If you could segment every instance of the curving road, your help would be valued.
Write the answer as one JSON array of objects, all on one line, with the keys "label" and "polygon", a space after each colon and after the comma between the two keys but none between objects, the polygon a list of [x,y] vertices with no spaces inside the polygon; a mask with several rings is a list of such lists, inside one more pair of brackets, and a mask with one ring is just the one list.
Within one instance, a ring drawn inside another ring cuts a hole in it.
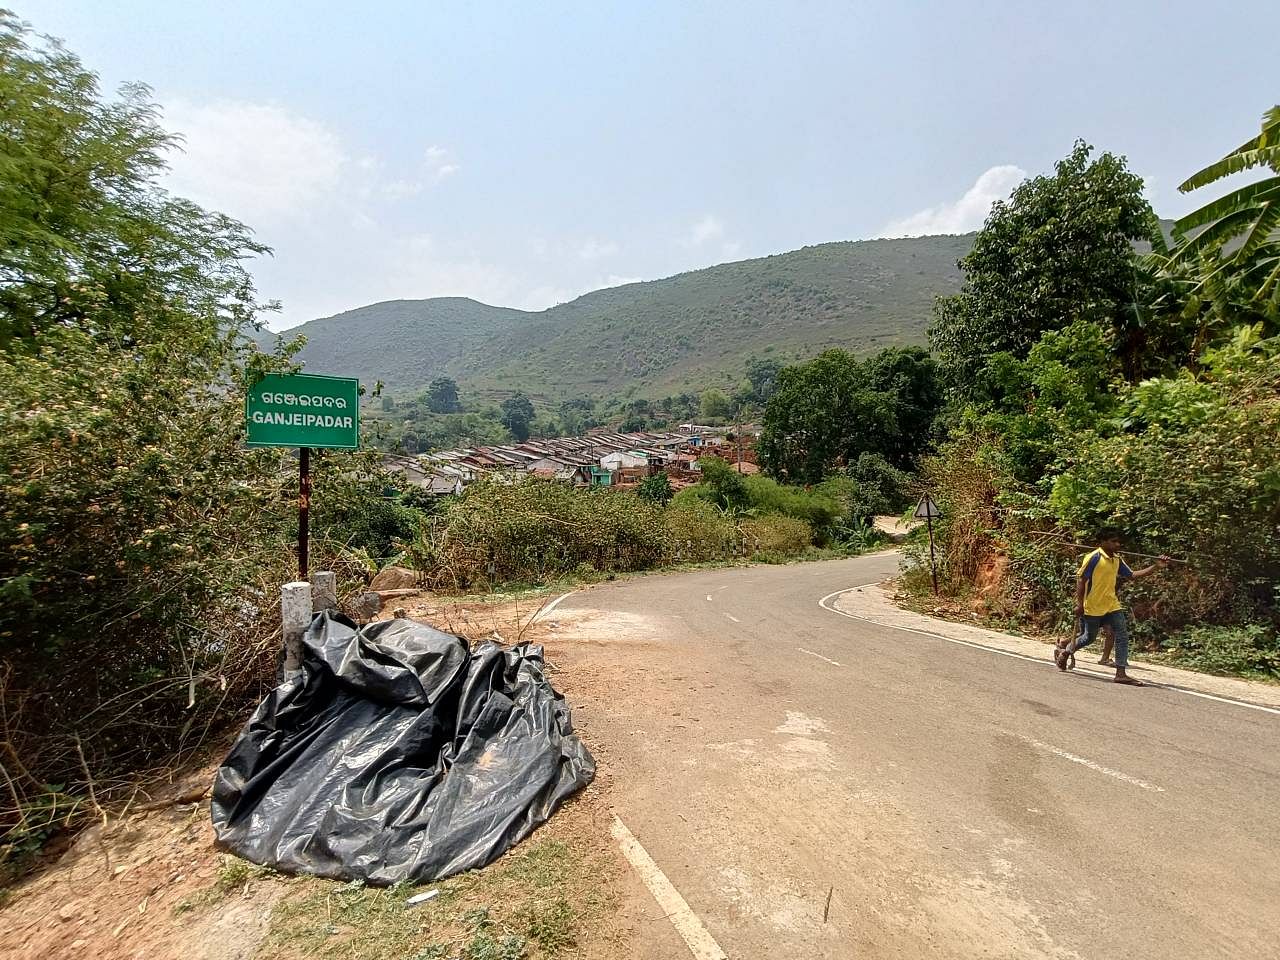
[{"label": "curving road", "polygon": [[[741,568],[652,577],[601,586],[566,598],[548,618],[558,622],[550,649],[580,725],[611,778],[618,816],[723,953],[731,958],[901,957],[1280,958],[1280,851],[1274,831],[1280,790],[1280,716],[1150,688],[1129,689],[1026,661],[839,616],[817,603],[824,595],[893,575],[897,557],[880,555],[814,564]],[[693,956],[653,901],[636,925],[645,958]]]}]

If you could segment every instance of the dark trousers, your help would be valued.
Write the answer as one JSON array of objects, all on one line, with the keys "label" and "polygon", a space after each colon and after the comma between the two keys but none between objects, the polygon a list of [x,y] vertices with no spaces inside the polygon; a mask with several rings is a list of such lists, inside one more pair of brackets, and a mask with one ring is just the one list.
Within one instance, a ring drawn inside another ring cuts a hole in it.
[{"label": "dark trousers", "polygon": [[1104,625],[1112,627],[1115,639],[1114,655],[1117,670],[1123,670],[1127,667],[1128,645],[1127,619],[1123,609],[1100,615],[1083,615],[1083,631],[1076,640],[1073,649],[1078,649],[1093,642]]}]

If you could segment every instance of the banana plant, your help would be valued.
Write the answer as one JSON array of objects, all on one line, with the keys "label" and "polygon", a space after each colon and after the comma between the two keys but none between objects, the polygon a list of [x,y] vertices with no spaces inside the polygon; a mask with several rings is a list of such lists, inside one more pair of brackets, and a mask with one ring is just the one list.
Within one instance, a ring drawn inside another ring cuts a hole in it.
[{"label": "banana plant", "polygon": [[1280,104],[1264,114],[1260,133],[1214,163],[1195,173],[1178,187],[1185,194],[1238,173],[1265,167],[1275,174],[1236,189],[1180,219],[1174,226],[1175,247],[1170,251],[1168,265],[1172,268],[1193,267],[1200,277],[1199,290],[1210,298],[1240,299],[1274,319],[1280,311]]}]

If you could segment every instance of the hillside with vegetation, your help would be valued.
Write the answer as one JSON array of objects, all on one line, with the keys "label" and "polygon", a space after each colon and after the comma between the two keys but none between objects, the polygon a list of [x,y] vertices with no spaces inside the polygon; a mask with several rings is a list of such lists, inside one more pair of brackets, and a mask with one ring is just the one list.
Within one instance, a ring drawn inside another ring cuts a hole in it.
[{"label": "hillside with vegetation", "polygon": [[[531,315],[521,310],[490,306],[464,297],[442,297],[422,300],[393,300],[367,305],[329,317],[313,320],[284,332],[284,340],[305,336],[307,344],[300,356],[309,372],[357,377],[368,386],[381,379],[391,389],[422,387],[446,371],[457,358],[470,356],[526,323]],[[263,330],[253,338],[265,349],[271,349],[278,337]]]},{"label": "hillside with vegetation", "polygon": [[969,251],[973,236],[937,236],[924,238],[827,243],[773,256],[724,264],[667,278],[595,291],[573,301],[536,313],[489,306],[463,298],[392,301],[370,305],[292,328],[284,336],[304,335],[308,341],[300,356],[310,371],[356,376],[368,384],[382,379],[391,394],[418,393],[438,376],[447,375],[469,390],[514,391],[554,398],[627,394],[654,397],[715,386],[733,388],[751,356],[795,362],[834,346],[865,354],[892,346],[923,344],[935,297],[956,293],[962,278],[955,264]]}]

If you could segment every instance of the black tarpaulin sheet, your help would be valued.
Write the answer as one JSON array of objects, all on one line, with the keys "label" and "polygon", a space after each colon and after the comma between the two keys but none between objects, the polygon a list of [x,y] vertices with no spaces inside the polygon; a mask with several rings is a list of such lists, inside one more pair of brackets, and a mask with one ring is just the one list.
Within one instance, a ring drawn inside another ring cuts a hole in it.
[{"label": "black tarpaulin sheet", "polygon": [[244,858],[282,870],[380,884],[437,879],[489,863],[547,819],[566,798],[592,780],[595,761],[572,731],[569,707],[544,677],[542,647],[525,643],[506,650],[489,641],[471,651],[465,641],[407,619],[384,621],[360,628],[341,615],[319,613],[305,635],[302,670],[271,692],[255,711],[216,774],[212,795],[212,819],[218,843]]}]

